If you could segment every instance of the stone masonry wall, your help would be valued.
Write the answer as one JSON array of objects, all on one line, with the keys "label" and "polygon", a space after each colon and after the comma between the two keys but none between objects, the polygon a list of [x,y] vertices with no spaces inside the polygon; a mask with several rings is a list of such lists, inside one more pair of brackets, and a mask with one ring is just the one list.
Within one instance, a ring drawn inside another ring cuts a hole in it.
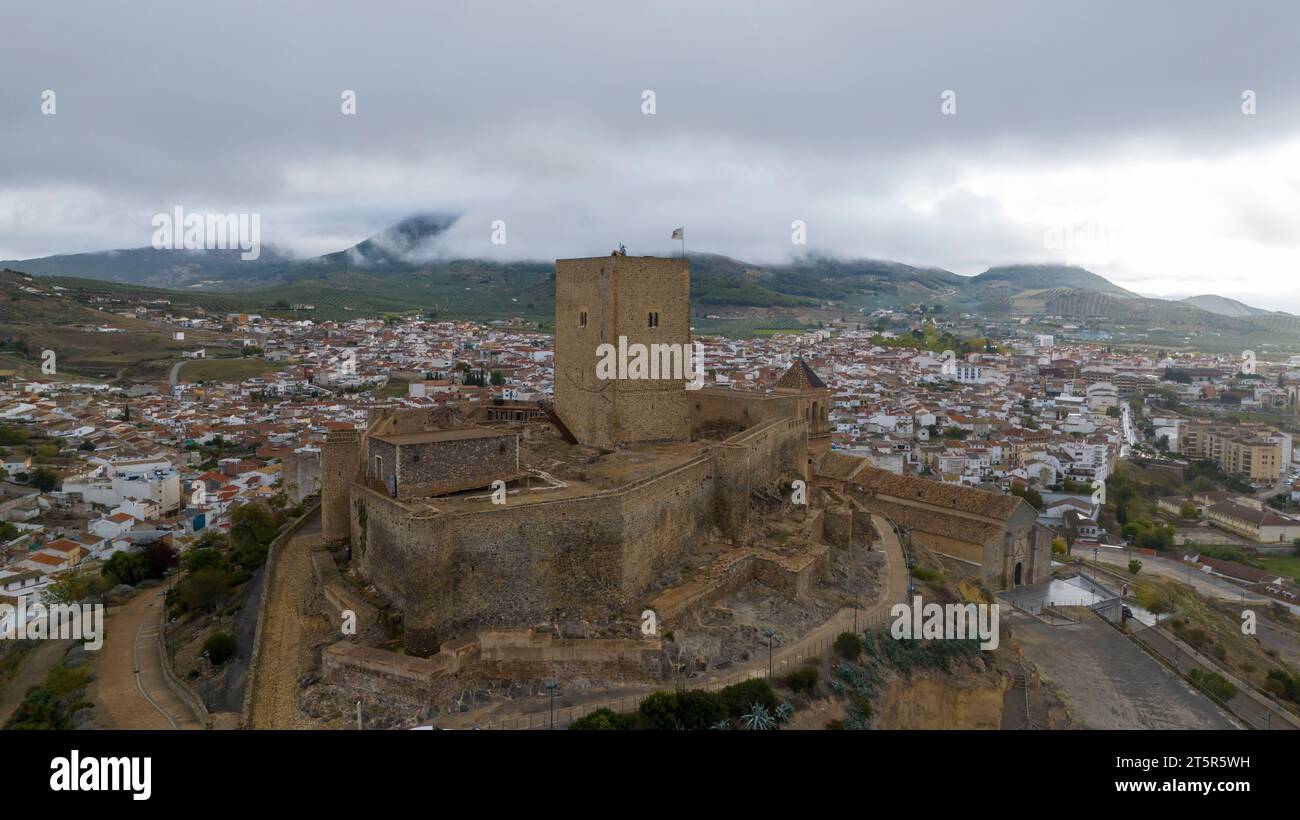
[{"label": "stone masonry wall", "polygon": [[469,630],[616,617],[663,571],[701,540],[715,534],[720,510],[745,523],[751,493],[760,491],[776,497],[806,461],[802,422],[781,420],[752,430],[669,472],[606,493],[460,513],[425,513],[364,487],[355,487],[351,526],[354,555],[360,573],[403,610],[407,651],[420,654],[435,652],[441,642]]},{"label": "stone masonry wall", "polygon": [[[689,264],[685,259],[615,256],[581,259],[564,259],[556,261],[555,322],[555,411],[582,444],[611,449],[619,445],[658,440],[688,440],[691,431],[684,380],[598,379],[596,369],[600,344],[618,346],[621,335],[628,345],[676,344],[690,350]],[[649,315],[658,317],[657,326],[650,326]]]},{"label": "stone masonry wall", "polygon": [[798,395],[772,394],[735,389],[719,388],[704,388],[688,394],[692,432],[699,432],[714,426],[724,426],[731,425],[750,428],[776,418],[800,418]]},{"label": "stone masonry wall", "polygon": [[350,531],[349,499],[353,480],[359,471],[360,437],[357,431],[330,431],[321,453],[321,493],[322,539],[333,539],[346,537]]},{"label": "stone masonry wall", "polygon": [[367,474],[378,479],[387,487],[393,474],[397,479],[398,497],[424,497],[489,486],[495,480],[509,481],[519,474],[518,435],[502,434],[399,444],[371,436],[367,440]]}]

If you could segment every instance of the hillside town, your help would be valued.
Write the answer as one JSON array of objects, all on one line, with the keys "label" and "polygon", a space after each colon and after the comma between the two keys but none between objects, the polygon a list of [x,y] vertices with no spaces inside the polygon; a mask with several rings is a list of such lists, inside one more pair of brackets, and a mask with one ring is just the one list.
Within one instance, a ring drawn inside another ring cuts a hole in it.
[{"label": "hillside town", "polygon": [[[831,447],[893,473],[1025,496],[1069,548],[1132,544],[1132,528],[1106,509],[1106,485],[1123,459],[1179,470],[1191,463],[1215,465],[1218,480],[1184,496],[1162,497],[1150,510],[1156,524],[1179,530],[1166,546],[1191,542],[1291,545],[1300,539],[1300,483],[1294,470],[1293,437],[1278,420],[1295,417],[1300,361],[1250,364],[1229,356],[1120,352],[1097,342],[1056,343],[1052,336],[1017,332],[962,354],[935,348],[935,324],[905,313],[878,310],[875,330],[849,324],[748,338],[701,337],[710,387],[768,391],[795,360],[805,361],[830,393]],[[551,337],[518,321],[488,323],[397,318],[315,322],[254,315],[174,316],[157,303],[133,309],[168,322],[181,337],[188,329],[231,329],[263,372],[236,378],[187,379],[182,365],[169,380],[121,387],[72,379],[12,378],[0,385],[1,519],[5,522],[0,595],[36,595],[63,572],[159,541],[182,551],[204,531],[227,531],[231,509],[255,501],[294,506],[319,493],[319,447],[331,430],[362,427],[372,407],[426,408],[496,402],[547,402],[553,393]],[[1230,412],[1258,415],[1260,421],[1226,418]]]}]

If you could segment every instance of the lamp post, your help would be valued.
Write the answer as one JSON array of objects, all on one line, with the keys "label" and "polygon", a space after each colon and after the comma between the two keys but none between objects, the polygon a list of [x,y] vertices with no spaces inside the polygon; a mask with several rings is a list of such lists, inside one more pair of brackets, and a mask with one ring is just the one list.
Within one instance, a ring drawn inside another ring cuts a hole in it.
[{"label": "lamp post", "polygon": [[775,634],[774,630],[770,628],[767,628],[764,633],[768,639],[769,659],[768,680],[770,681],[772,677],[773,666],[772,663],[772,640]]},{"label": "lamp post", "polygon": [[559,682],[553,679],[549,679],[544,682],[544,688],[548,691],[550,705],[549,716],[549,729],[554,730],[554,701]]}]

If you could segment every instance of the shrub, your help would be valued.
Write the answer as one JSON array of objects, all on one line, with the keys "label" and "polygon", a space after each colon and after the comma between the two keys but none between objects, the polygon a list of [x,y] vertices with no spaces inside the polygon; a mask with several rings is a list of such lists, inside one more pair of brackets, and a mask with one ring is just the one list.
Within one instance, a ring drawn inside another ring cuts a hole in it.
[{"label": "shrub", "polygon": [[91,677],[89,667],[72,668],[59,664],[50,671],[41,685],[31,688],[3,728],[7,730],[69,730],[73,728],[71,716],[87,704],[82,697]]},{"label": "shrub", "polygon": [[752,704],[758,703],[771,712],[777,705],[777,699],[768,681],[761,678],[755,678],[723,688],[719,693],[725,716],[737,719],[749,712]]},{"label": "shrub", "polygon": [[218,632],[209,636],[205,641],[202,647],[202,653],[207,655],[213,666],[219,666],[234,656],[236,651],[236,643],[234,637],[228,633]]},{"label": "shrub", "polygon": [[219,550],[209,547],[197,547],[185,553],[183,562],[185,570],[192,573],[205,569],[221,567],[223,560]]},{"label": "shrub", "polygon": [[1192,669],[1188,674],[1188,678],[1191,682],[1223,703],[1232,699],[1237,693],[1237,687],[1221,675],[1215,672],[1208,672],[1198,669]]},{"label": "shrub", "polygon": [[1273,669],[1268,672],[1264,688],[1271,693],[1300,704],[1300,675],[1289,674],[1285,671],[1280,669]]},{"label": "shrub", "polygon": [[1142,561],[1135,559],[1131,559],[1128,563],[1128,571],[1133,575],[1137,575],[1141,569],[1142,565]]},{"label": "shrub", "polygon": [[219,569],[209,568],[188,575],[177,587],[177,597],[186,610],[214,610],[219,602],[230,592],[230,582],[225,572]]},{"label": "shrub", "polygon": [[865,695],[855,695],[851,702],[853,706],[860,714],[863,721],[867,720],[871,718],[872,714],[872,709],[870,701]]},{"label": "shrub", "polygon": [[628,730],[633,726],[630,718],[606,708],[601,708],[572,722],[569,727],[570,730]]},{"label": "shrub", "polygon": [[944,574],[940,571],[924,567],[916,566],[911,569],[911,576],[917,579],[925,582],[942,583],[944,580]]},{"label": "shrub", "polygon": [[[1147,610],[1155,614],[1167,613],[1173,609],[1173,605],[1167,595],[1154,585],[1148,586],[1139,585],[1137,592],[1138,601]],[[1177,622],[1173,627],[1178,628]]]},{"label": "shrub", "polygon": [[701,690],[687,690],[679,692],[664,691],[652,693],[641,702],[639,711],[651,728],[665,730],[681,729],[692,730],[708,729],[724,717],[723,703],[719,695]]},{"label": "shrub", "polygon": [[790,673],[783,679],[783,683],[795,693],[805,693],[812,692],[815,688],[819,678],[817,669],[806,667]]},{"label": "shrub", "polygon": [[1205,646],[1208,640],[1208,634],[1204,628],[1200,627],[1188,627],[1182,630],[1182,637],[1186,641],[1194,648],[1200,650]]},{"label": "shrub", "polygon": [[844,632],[837,636],[833,645],[834,651],[841,657],[847,660],[854,661],[861,656],[863,649],[863,641],[857,634],[850,632]]}]

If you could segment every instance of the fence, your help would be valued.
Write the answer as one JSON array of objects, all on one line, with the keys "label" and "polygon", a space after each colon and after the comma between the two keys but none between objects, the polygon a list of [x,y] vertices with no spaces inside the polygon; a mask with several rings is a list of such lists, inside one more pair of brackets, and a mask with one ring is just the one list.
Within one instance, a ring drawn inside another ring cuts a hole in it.
[{"label": "fence", "polygon": [[[182,701],[186,703],[195,716],[203,725],[205,729],[212,729],[213,722],[210,712],[201,697],[183,680],[176,675],[174,668],[169,637],[170,627],[167,617],[167,607],[164,599],[157,637],[157,647],[160,657],[164,681]],[[179,570],[176,577],[180,577]]]},{"label": "fence", "polygon": [[[1230,712],[1254,729],[1300,729],[1300,720],[1272,703],[1248,684],[1227,672],[1212,660],[1184,643],[1175,636],[1157,626],[1132,632],[1129,637],[1142,648],[1162,660],[1203,694],[1222,708]],[[1229,701],[1225,702],[1187,676],[1192,669],[1215,673],[1223,677],[1236,687],[1237,692]]]},{"label": "fence", "polygon": [[[773,646],[771,658],[772,678],[778,678],[800,667],[807,660],[820,657],[831,649],[840,631],[801,642],[783,650]],[[638,694],[631,694],[595,702],[558,707],[553,710],[553,725],[558,728],[567,726],[578,719],[601,709],[621,712],[634,711],[643,699],[656,690],[652,689]],[[708,691],[718,691],[732,685],[756,678],[767,678],[768,664],[763,665],[693,684],[689,678],[676,678],[673,682],[680,687]],[[547,709],[481,725],[475,728],[486,730],[513,730],[546,729],[552,725],[552,709]],[[878,628],[893,620],[886,611],[859,614],[857,632]],[[852,631],[852,625],[846,618],[843,631]]]}]

